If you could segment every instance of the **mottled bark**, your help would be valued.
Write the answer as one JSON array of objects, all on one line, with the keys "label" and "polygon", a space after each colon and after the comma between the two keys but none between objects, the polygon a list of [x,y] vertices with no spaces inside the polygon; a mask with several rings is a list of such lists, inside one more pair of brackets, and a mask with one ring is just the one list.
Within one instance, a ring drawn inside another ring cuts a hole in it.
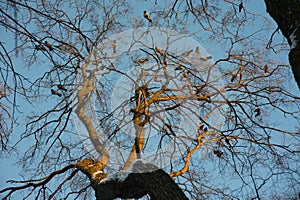
[{"label": "mottled bark", "polygon": [[291,47],[289,54],[289,60],[294,76],[300,90],[300,41],[299,43],[300,37],[300,0],[265,0],[266,8],[267,6],[267,11],[270,15],[276,22],[283,35],[286,37],[288,42]]}]

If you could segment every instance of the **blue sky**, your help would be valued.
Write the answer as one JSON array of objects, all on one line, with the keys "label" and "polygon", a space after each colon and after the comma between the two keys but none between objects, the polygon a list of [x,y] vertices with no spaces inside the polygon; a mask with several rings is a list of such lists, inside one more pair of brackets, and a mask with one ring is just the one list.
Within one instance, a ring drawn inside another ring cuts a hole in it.
[{"label": "blue sky", "polygon": [[[16,157],[12,157],[8,156],[1,157],[0,163],[1,167],[0,176],[0,189],[6,186],[5,181],[9,179],[23,179],[18,175],[21,168],[15,165]],[[149,12],[154,11],[156,8],[153,1],[150,0],[146,1],[135,1],[134,6],[133,14],[137,17],[142,17],[143,10],[149,10]],[[265,6],[263,1],[256,1],[255,4],[251,3],[245,3],[246,10],[252,11],[256,13],[260,13],[266,17],[270,22],[274,24],[274,30],[270,30],[269,36],[275,30],[276,26],[270,17],[266,14],[265,10]],[[23,65],[22,61],[16,61],[16,65],[18,70],[23,73],[32,78],[37,76],[44,72],[40,70],[39,72],[40,68],[33,68],[37,66],[28,67]],[[0,41],[4,43],[8,49],[12,49],[14,47],[13,36],[10,32],[6,32],[5,30],[1,29],[0,36]],[[214,57],[220,58],[224,54],[223,49],[217,48],[217,50],[214,46],[210,46],[210,42],[208,41],[200,44]],[[287,128],[294,125],[296,126],[298,124],[296,122],[292,123],[284,121],[285,117],[281,114],[277,116],[271,116],[276,120],[274,121],[283,122],[281,126],[285,126]],[[287,80],[287,84],[295,94],[297,93],[299,97],[299,91],[296,87],[295,80],[291,79]],[[11,138],[12,141],[16,141],[19,137],[19,132],[23,131],[19,129],[15,129],[13,134]],[[23,108],[23,114],[18,115],[18,122],[22,121],[24,116],[31,111]],[[287,55],[280,54],[277,58],[277,60],[282,60],[282,63],[287,63]],[[277,40],[278,39],[282,38],[281,34],[276,36]],[[20,97],[19,101],[22,105],[22,100]],[[289,77],[292,77],[291,73]],[[255,24],[252,26],[255,27]],[[251,30],[248,31],[251,32]]]}]

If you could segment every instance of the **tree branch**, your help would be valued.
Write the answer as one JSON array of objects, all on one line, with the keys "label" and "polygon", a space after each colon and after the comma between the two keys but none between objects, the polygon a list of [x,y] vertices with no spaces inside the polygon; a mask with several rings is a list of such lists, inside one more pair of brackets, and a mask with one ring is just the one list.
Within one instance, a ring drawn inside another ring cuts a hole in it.
[{"label": "tree branch", "polygon": [[[34,181],[29,180],[28,183],[20,186],[13,187],[9,187],[2,190],[0,190],[0,193],[3,193],[9,191],[9,193],[2,199],[5,199],[12,195],[12,193],[13,193],[19,190],[24,190],[22,189],[33,187],[34,189],[38,187],[42,186],[46,184],[56,176],[56,175],[65,173],[67,171],[70,169],[75,168],[76,166],[75,164],[71,164],[59,170],[57,170],[51,173],[49,176],[45,177],[42,179]],[[71,173],[74,175],[80,170],[78,169],[76,169],[75,172]],[[12,180],[8,182],[14,182],[16,183],[18,181],[12,181]],[[41,182],[38,182],[39,181]],[[37,183],[34,183],[35,182]]]}]

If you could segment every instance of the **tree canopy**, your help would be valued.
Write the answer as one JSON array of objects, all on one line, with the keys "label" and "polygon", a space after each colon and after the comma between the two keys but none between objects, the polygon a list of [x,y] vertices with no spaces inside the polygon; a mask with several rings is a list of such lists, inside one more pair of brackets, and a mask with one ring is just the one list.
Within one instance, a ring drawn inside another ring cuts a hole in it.
[{"label": "tree canopy", "polygon": [[0,196],[5,199],[27,198],[46,199],[112,199],[116,198],[189,199],[279,199],[296,198],[300,190],[299,141],[300,123],[300,49],[299,45],[300,31],[300,1],[265,0],[257,3],[265,8],[259,8],[250,1],[232,0],[217,1],[211,0],[192,1],[188,0],[161,1],[143,0],[124,1],[118,0],[45,0],[37,1],[8,0],[0,2],[0,64],[0,137],[2,151],[0,157],[12,159],[21,170],[20,180],[10,180],[0,188]]}]

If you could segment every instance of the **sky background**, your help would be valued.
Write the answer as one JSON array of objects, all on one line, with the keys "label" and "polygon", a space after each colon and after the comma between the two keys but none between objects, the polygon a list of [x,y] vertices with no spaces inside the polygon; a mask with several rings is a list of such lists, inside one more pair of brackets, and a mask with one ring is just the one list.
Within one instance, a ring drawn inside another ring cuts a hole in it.
[{"label": "sky background", "polygon": [[[8,185],[4,182],[10,179],[18,180],[23,178],[19,176],[20,167],[16,164],[17,158],[8,156],[4,154],[5,156],[2,155],[0,162],[0,168],[1,166],[0,175],[0,190]],[[154,5],[154,1],[148,0],[149,1],[144,1],[135,1],[135,6],[133,12],[137,17],[142,17],[142,10],[148,10],[151,14],[151,10],[155,9]],[[260,13],[270,20],[272,20],[265,11],[265,6],[264,1],[261,0],[257,1],[249,1],[252,3],[245,3],[244,5],[249,11],[253,11],[255,13]],[[28,76],[35,77],[44,72],[38,70],[38,68],[33,70],[33,67],[23,66],[22,60],[14,64],[20,72]],[[12,33],[4,31],[6,30],[0,29],[0,40],[8,49],[12,49],[14,46],[14,36]],[[209,45],[209,41],[206,43],[200,44],[214,57],[220,57],[222,54],[223,56],[222,49],[216,49],[212,46]],[[286,127],[287,129],[291,126],[296,125],[296,124],[285,121],[282,115],[272,116],[276,121],[284,123],[282,125]],[[294,80],[287,80],[291,90],[294,94],[299,96],[299,91]],[[13,142],[17,141],[19,138],[20,129],[16,128],[10,140]],[[18,123],[22,124],[22,118],[28,114],[26,109],[23,114],[18,114]],[[288,55],[280,55],[279,59],[282,59],[282,63],[287,63],[288,59]],[[276,27],[275,24],[274,22],[274,27]],[[272,33],[270,31],[270,36]],[[22,102],[22,99],[19,100]]]}]

